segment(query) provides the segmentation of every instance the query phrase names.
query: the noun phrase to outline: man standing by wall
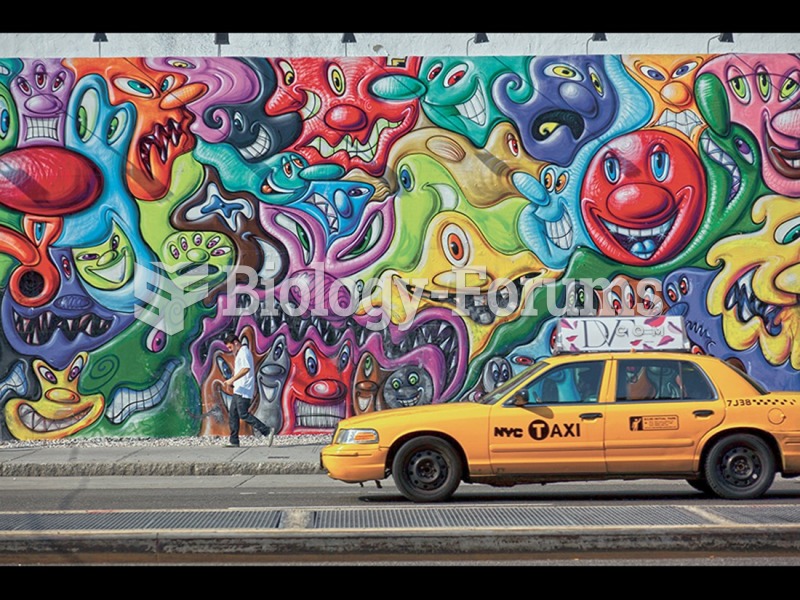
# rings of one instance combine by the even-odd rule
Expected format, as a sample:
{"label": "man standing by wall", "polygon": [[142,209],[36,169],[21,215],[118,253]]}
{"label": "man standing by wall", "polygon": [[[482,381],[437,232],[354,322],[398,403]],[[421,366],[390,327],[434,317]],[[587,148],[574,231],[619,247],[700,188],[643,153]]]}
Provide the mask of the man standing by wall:
{"label": "man standing by wall", "polygon": [[239,447],[239,435],[240,419],[251,425],[255,429],[267,437],[269,447],[273,443],[274,431],[248,411],[253,399],[255,390],[254,363],[252,353],[249,347],[243,344],[236,334],[231,332],[224,338],[227,350],[235,355],[233,375],[223,383],[226,392],[232,394],[229,410],[229,418],[230,434],[228,447]]}

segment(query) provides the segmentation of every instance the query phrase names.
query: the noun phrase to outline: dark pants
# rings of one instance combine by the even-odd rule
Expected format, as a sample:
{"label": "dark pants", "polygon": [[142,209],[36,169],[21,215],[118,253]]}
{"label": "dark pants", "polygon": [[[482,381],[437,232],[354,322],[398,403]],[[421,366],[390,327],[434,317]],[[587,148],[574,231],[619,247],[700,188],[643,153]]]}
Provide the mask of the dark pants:
{"label": "dark pants", "polygon": [[239,437],[240,419],[244,421],[260,432],[265,436],[269,434],[270,428],[248,411],[252,400],[238,394],[233,394],[231,401],[229,412],[230,442],[239,444]]}

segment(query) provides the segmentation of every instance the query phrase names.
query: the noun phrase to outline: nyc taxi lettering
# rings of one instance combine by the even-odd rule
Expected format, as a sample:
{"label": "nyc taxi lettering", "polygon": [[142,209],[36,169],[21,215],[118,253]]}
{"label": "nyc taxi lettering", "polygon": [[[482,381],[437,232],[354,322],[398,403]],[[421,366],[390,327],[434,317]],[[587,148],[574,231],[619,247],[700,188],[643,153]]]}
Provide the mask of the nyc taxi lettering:
{"label": "nyc taxi lettering", "polygon": [[[552,427],[545,421],[541,420],[536,420],[531,422],[528,428],[528,433],[530,437],[536,440],[542,440],[548,438],[555,438],[580,437],[580,423],[573,423],[553,424]],[[494,427],[494,437],[507,437],[520,438],[524,437],[523,429],[514,427]]]}
{"label": "nyc taxi lettering", "polygon": [[670,415],[666,416],[633,416],[629,418],[629,427],[631,431],[660,430],[675,430],[679,429],[679,421],[677,415]]}

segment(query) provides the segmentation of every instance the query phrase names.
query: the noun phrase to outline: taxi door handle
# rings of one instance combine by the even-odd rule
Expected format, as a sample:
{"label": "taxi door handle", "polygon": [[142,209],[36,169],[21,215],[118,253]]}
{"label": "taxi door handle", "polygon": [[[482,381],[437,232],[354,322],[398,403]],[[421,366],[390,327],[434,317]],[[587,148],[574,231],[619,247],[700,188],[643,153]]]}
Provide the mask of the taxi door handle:
{"label": "taxi door handle", "polygon": [[697,417],[708,417],[714,414],[714,410],[704,409],[702,410],[696,410],[692,413]]}
{"label": "taxi door handle", "polygon": [[596,412],[592,412],[594,413],[584,413],[579,415],[580,418],[584,420],[592,420],[597,419],[602,417],[602,413]]}

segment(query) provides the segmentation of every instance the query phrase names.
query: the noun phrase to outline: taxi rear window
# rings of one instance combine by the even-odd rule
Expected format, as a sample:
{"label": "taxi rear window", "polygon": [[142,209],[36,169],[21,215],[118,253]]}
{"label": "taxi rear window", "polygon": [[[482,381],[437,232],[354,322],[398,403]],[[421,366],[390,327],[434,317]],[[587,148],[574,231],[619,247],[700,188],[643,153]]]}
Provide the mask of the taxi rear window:
{"label": "taxi rear window", "polygon": [[699,366],[690,361],[659,359],[626,359],[618,361],[616,401],[658,400],[703,400],[716,399],[718,395],[709,378]]}

